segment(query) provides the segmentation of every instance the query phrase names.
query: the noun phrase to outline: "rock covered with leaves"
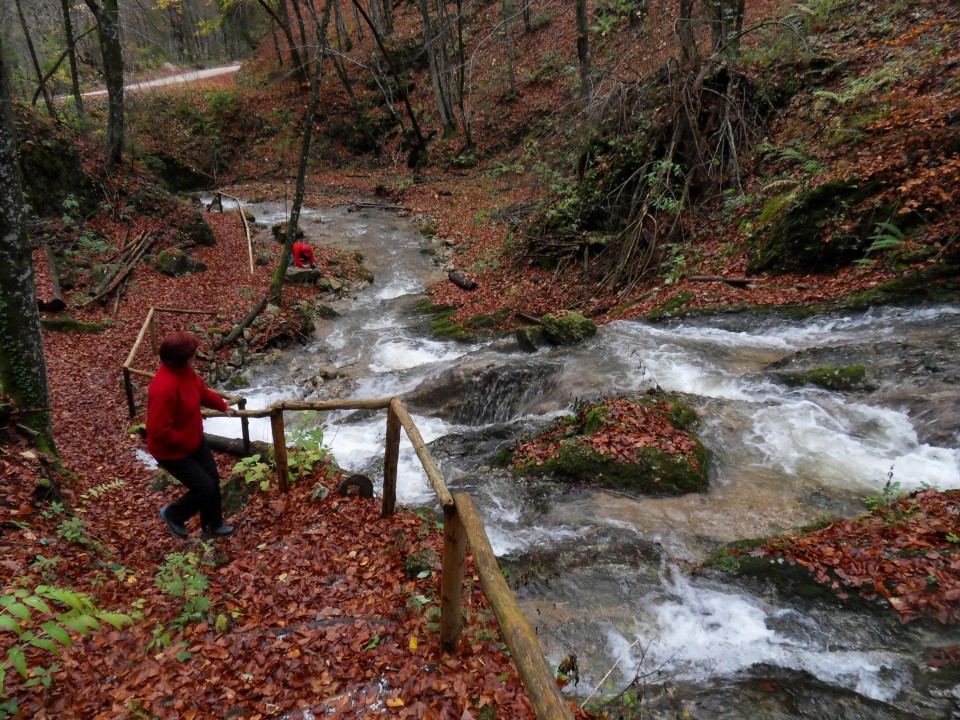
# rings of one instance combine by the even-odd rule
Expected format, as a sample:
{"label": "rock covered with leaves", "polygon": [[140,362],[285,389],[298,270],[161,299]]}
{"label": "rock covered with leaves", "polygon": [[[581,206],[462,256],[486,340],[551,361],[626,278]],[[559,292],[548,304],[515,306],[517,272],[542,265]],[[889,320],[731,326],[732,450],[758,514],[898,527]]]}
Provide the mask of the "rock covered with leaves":
{"label": "rock covered with leaves", "polygon": [[594,483],[640,493],[675,494],[705,490],[707,486],[707,454],[698,438],[689,431],[696,419],[694,412],[683,402],[665,395],[654,394],[630,399],[614,398],[580,407],[575,415],[565,417],[548,430],[518,445],[513,454],[513,467],[516,472],[526,474],[549,474],[568,481]]}

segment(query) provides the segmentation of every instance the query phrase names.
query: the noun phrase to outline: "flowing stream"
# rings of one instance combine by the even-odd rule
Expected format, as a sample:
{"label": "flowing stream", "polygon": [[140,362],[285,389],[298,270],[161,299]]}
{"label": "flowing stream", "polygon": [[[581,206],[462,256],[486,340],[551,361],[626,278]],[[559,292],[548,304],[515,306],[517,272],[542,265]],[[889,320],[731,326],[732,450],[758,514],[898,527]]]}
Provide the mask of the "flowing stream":
{"label": "flowing stream", "polygon": [[[775,718],[837,718],[960,717],[960,687],[927,667],[923,653],[960,641],[957,630],[913,623],[902,627],[890,613],[862,613],[814,602],[786,601],[767,591],[695,571],[695,564],[726,542],[779,533],[827,517],[861,513],[865,496],[883,492],[886,483],[903,490],[960,487],[960,332],[960,307],[890,308],[853,315],[788,319],[780,316],[726,315],[655,325],[642,322],[612,322],[581,346],[524,353],[510,338],[469,344],[431,339],[424,317],[411,311],[427,285],[443,277],[412,221],[383,211],[305,210],[300,221],[310,241],[360,251],[375,278],[371,286],[333,304],[342,317],[322,322],[311,345],[288,350],[274,363],[249,370],[248,408],[264,407],[279,399],[403,396],[453,492],[469,491],[480,509],[493,545],[552,665],[575,653],[580,681],[567,687],[577,696],[614,694],[633,679],[644,687],[644,717]],[[710,455],[710,490],[677,498],[647,498],[516,480],[490,461],[497,449],[569,410],[577,400],[656,387],[684,394],[702,418],[700,436]],[[353,412],[322,416],[325,440],[340,465],[381,482],[386,413]],[[845,393],[784,384],[780,373],[828,365],[867,365],[868,385]],[[437,505],[424,473],[404,436],[398,476],[398,502],[405,506]],[[252,205],[259,224],[285,220],[281,205]],[[208,433],[236,434],[230,420],[207,420]],[[347,379],[317,381],[323,367],[340,367]],[[271,439],[267,421],[250,429],[257,439]]]}

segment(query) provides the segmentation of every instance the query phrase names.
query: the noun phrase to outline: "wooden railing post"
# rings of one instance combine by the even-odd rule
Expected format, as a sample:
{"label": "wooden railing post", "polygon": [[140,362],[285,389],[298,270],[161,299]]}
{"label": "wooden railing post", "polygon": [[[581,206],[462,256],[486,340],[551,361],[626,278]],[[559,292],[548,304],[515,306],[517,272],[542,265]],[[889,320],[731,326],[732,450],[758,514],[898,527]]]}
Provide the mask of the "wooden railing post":
{"label": "wooden railing post", "polygon": [[561,695],[555,679],[544,658],[534,631],[502,575],[488,538],[482,521],[469,495],[461,492],[455,498],[456,508],[470,544],[475,565],[486,595],[497,618],[503,637],[507,644],[538,719],[558,720],[562,719],[573,720],[573,714]]}
{"label": "wooden railing post", "polygon": [[441,607],[440,636],[441,650],[450,654],[456,654],[459,648],[461,629],[461,604],[464,581],[464,567],[466,544],[466,538],[463,526],[455,505],[451,509],[444,508],[444,542],[442,554],[441,587]]}
{"label": "wooden railing post", "polygon": [[159,344],[154,308],[151,308],[149,312],[147,320],[149,324],[149,330],[152,350],[155,355],[159,353]]}
{"label": "wooden railing post", "polygon": [[[250,454],[249,420],[247,416],[241,414],[241,422],[243,446],[244,453],[248,455]],[[242,411],[246,409],[247,402],[246,398],[241,397],[237,402],[238,409]]]}
{"label": "wooden railing post", "polygon": [[391,515],[395,512],[397,479],[401,423],[399,418],[393,408],[388,408],[385,446],[382,512],[383,517]]}
{"label": "wooden railing post", "polygon": [[130,370],[126,366],[123,369],[123,380],[127,398],[130,417],[133,418],[136,414],[136,405]]}
{"label": "wooden railing post", "polygon": [[285,493],[289,490],[289,475],[283,411],[275,408],[271,413],[271,425],[273,437],[274,455],[277,473],[279,487],[281,491]]}

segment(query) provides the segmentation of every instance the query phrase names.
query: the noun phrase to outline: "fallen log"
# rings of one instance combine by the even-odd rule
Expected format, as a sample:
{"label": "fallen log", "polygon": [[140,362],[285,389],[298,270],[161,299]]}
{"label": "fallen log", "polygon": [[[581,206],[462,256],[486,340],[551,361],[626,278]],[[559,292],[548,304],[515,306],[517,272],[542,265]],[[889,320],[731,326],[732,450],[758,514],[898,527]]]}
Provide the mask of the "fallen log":
{"label": "fallen log", "polygon": [[467,290],[474,290],[477,286],[475,282],[463,277],[454,271],[449,271],[448,276],[449,280],[462,289]]}
{"label": "fallen log", "polygon": [[269,298],[264,295],[253,307],[243,321],[234,327],[231,331],[214,349],[219,350],[227,346],[240,337],[244,330],[249,327],[266,306]]}
{"label": "fallen log", "polygon": [[66,304],[63,297],[55,262],[55,256],[49,244],[44,243],[43,248],[47,259],[47,263],[51,281],[51,287],[54,299],[50,301],[38,301],[39,310],[57,312],[66,308]]}
{"label": "fallen log", "polygon": [[540,325],[541,319],[519,311],[515,313],[515,317],[535,325]]}
{"label": "fallen log", "polygon": [[404,205],[382,204],[359,201],[353,201],[349,205],[355,209],[377,209],[382,210],[408,212],[412,209]]}
{"label": "fallen log", "polygon": [[692,282],[722,282],[735,287],[747,287],[752,281],[748,278],[731,278],[720,276],[691,276],[687,279]]}
{"label": "fallen log", "polygon": [[247,457],[256,454],[260,454],[262,458],[269,457],[273,451],[273,444],[262,441],[251,441],[249,445],[249,452],[244,450],[244,442],[242,438],[227,438],[206,433],[203,435],[211,449],[214,450],[227,453],[241,457]]}
{"label": "fallen log", "polygon": [[81,307],[86,308],[105,298],[123,283],[152,245],[157,237],[145,231],[129,248],[129,254],[126,250],[121,255],[121,265],[115,273],[104,280],[94,292],[94,296]]}

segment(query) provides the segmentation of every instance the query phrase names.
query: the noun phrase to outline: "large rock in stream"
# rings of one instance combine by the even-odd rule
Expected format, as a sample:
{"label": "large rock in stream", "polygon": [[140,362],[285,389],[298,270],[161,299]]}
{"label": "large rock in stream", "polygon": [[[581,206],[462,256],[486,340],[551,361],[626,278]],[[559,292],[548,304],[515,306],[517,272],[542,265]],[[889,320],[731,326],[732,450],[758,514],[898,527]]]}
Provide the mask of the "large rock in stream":
{"label": "large rock in stream", "polygon": [[659,392],[630,398],[617,397],[582,406],[574,416],[568,416],[528,441],[519,443],[510,459],[516,472],[523,474],[548,475],[570,482],[583,482],[645,494],[679,494],[706,490],[708,482],[706,450],[691,430],[697,419],[693,409],[677,398]]}

